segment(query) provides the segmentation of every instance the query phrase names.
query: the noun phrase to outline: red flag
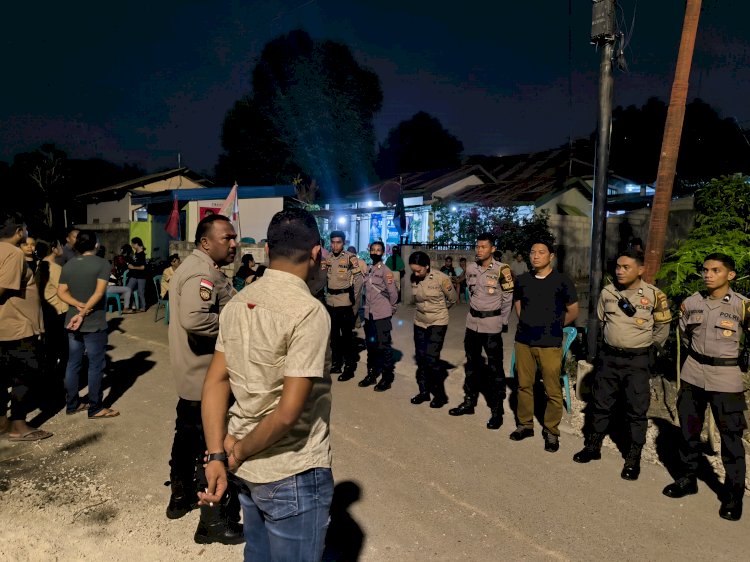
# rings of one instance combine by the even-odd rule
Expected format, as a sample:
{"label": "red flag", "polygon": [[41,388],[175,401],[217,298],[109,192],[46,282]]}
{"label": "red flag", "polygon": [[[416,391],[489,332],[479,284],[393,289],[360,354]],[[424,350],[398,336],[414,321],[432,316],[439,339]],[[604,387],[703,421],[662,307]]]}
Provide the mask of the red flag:
{"label": "red flag", "polygon": [[165,230],[172,238],[179,239],[180,237],[180,230],[179,209],[178,205],[177,194],[174,194],[173,207],[169,219],[165,226]]}

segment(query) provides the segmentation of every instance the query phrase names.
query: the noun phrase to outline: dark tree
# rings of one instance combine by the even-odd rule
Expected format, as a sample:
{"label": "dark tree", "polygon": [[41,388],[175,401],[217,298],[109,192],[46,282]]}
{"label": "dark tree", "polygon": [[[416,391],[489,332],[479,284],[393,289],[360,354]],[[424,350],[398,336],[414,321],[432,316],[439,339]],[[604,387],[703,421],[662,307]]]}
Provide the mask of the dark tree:
{"label": "dark tree", "polygon": [[[220,158],[217,168],[217,179],[235,179],[241,183],[290,183],[299,172],[315,180],[325,195],[337,195],[368,184],[372,180],[375,138],[372,118],[382,105],[382,92],[378,76],[357,63],[348,47],[337,42],[313,40],[305,31],[297,30],[269,42],[265,47],[253,72],[253,96],[238,102],[225,118],[222,140],[225,153]],[[254,169],[242,164],[243,159],[253,163]]]}
{"label": "dark tree", "polygon": [[[687,105],[678,161],[675,194],[692,191],[694,187],[713,178],[729,174],[750,172],[750,146],[745,132],[740,128],[735,120],[730,118],[722,119],[714,108],[700,99],[696,99]],[[656,98],[650,98],[642,107],[630,106],[626,108],[618,107],[613,112],[613,120],[610,168],[616,173],[642,184],[651,183],[656,179],[667,108],[666,104]]]}
{"label": "dark tree", "polygon": [[463,143],[442,126],[439,120],[425,112],[421,111],[408,120],[402,122],[390,131],[384,143],[380,148],[376,162],[376,170],[380,178],[384,179],[393,177],[400,173],[425,171],[460,166]]}

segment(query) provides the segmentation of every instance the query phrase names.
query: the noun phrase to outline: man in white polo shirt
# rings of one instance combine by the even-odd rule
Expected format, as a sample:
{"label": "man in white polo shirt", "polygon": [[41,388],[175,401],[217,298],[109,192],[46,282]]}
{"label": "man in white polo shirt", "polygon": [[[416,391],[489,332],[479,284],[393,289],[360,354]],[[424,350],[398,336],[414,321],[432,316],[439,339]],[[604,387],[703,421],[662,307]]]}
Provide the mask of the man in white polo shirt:
{"label": "man in white polo shirt", "polygon": [[[323,304],[310,294],[306,281],[320,267],[321,253],[320,238],[314,216],[302,209],[289,209],[276,214],[269,225],[267,246],[270,263],[263,277],[235,296],[223,310],[215,353],[204,383],[202,398],[202,414],[208,454],[206,469],[208,491],[199,494],[201,504],[218,502],[227,486],[227,468],[238,476],[246,542],[245,560],[320,560],[323,552],[333,490],[329,429],[331,399],[330,356],[330,318]],[[227,412],[230,390],[237,401]]]}

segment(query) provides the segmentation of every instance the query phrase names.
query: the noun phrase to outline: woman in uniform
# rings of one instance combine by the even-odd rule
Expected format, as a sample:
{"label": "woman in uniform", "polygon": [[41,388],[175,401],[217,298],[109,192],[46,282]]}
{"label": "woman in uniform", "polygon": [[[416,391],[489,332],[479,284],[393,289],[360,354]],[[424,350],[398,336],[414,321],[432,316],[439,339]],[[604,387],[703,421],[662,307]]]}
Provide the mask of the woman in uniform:
{"label": "woman in uniform", "polygon": [[447,375],[440,364],[440,355],[449,321],[448,309],[456,303],[458,297],[450,277],[439,271],[430,271],[430,257],[424,252],[418,251],[411,254],[409,258],[409,265],[412,271],[411,281],[413,294],[417,308],[414,321],[414,335],[417,369],[416,378],[420,392],[411,399],[412,404],[420,404],[431,399],[430,408],[440,408],[448,402],[444,387],[444,381]]}

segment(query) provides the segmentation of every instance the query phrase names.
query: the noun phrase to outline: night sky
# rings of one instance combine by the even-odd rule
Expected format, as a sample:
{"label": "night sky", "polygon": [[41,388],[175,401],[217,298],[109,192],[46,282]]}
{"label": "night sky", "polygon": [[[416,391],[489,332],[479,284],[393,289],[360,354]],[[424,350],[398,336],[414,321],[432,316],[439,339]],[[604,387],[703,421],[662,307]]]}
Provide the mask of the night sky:
{"label": "night sky", "polygon": [[[338,1],[334,0],[244,1],[132,0],[116,6],[99,1],[11,3],[3,6],[3,85],[0,95],[0,160],[11,162],[13,155],[51,140],[76,158],[100,157],[119,163],[136,163],[151,171],[177,165],[177,153],[182,153],[182,164],[210,174],[221,149],[219,136],[224,115],[236,99],[250,92],[250,72],[266,41],[299,27],[316,38],[336,40],[348,44],[360,63],[376,71],[382,82],[385,103],[376,118],[378,140],[382,141],[390,128],[422,109],[434,115],[465,144],[465,154],[510,154],[553,147],[566,142],[568,135],[586,136],[595,128],[599,55],[589,42],[591,1],[575,0],[570,20],[567,0],[442,2],[415,0]],[[747,27],[750,16],[748,0],[704,0],[688,98],[700,97],[746,128],[750,127],[750,52]],[[620,0],[628,28],[636,11],[631,44],[626,53],[631,72],[615,76],[615,105],[642,104],[650,95],[668,99],[684,13],[684,0]],[[569,21],[573,27],[572,70],[569,75],[568,39]],[[572,75],[572,112],[569,103],[568,76]]]}

